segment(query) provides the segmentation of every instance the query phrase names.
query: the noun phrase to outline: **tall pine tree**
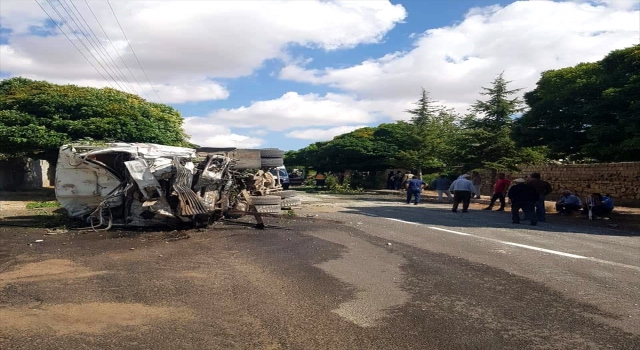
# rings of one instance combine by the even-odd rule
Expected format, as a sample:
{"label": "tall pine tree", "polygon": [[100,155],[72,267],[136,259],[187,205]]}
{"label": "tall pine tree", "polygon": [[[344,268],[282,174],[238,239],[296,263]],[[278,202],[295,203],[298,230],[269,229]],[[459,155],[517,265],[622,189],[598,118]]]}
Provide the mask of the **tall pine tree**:
{"label": "tall pine tree", "polygon": [[506,81],[504,77],[504,73],[500,73],[491,84],[491,87],[482,87],[481,95],[488,96],[488,100],[484,101],[478,100],[471,106],[471,111],[482,118],[477,120],[477,127],[481,128],[487,131],[493,131],[498,132],[501,128],[511,125],[513,116],[523,111],[523,101],[515,95],[523,89],[515,89],[509,90],[508,85],[512,81]]}
{"label": "tall pine tree", "polygon": [[416,108],[404,111],[412,115],[410,122],[398,122],[399,125],[404,131],[406,141],[404,146],[400,149],[395,157],[395,163],[400,167],[409,168],[415,170],[417,175],[421,177],[424,169],[440,169],[445,165],[444,160],[444,149],[450,144],[446,141],[448,137],[456,127],[454,123],[456,118],[455,112],[449,110],[445,110],[442,106],[436,104],[430,97],[428,92],[423,88],[420,99],[415,103]]}
{"label": "tall pine tree", "polygon": [[482,87],[481,95],[489,97],[484,101],[478,100],[470,108],[471,114],[464,118],[461,124],[463,129],[461,133],[455,135],[453,141],[455,145],[451,157],[460,169],[466,170],[477,169],[486,169],[492,171],[492,178],[500,170],[516,170],[518,165],[538,162],[544,159],[544,153],[538,149],[522,149],[517,147],[512,137],[511,126],[513,122],[513,116],[522,111],[523,101],[515,95],[522,89],[509,89],[509,83],[501,73],[494,80],[490,87]]}

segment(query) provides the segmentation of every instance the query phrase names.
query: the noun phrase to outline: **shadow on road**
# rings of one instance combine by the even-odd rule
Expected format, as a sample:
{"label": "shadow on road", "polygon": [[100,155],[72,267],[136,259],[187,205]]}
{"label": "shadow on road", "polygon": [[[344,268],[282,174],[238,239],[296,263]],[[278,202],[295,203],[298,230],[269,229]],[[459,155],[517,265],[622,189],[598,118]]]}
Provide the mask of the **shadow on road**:
{"label": "shadow on road", "polygon": [[[511,229],[516,228],[558,233],[579,233],[593,235],[626,236],[640,236],[640,232],[634,230],[624,231],[592,226],[582,223],[578,224],[556,223],[547,221],[536,226],[530,226],[528,221],[524,221],[520,224],[512,224],[510,211],[501,212],[491,211],[471,210],[467,213],[452,213],[449,207],[441,208],[408,205],[406,206],[350,206],[346,208],[349,213],[370,216],[386,217],[428,225],[449,227],[453,230],[466,227],[472,228],[477,227]],[[587,220],[580,218],[575,218],[575,220]],[[550,220],[554,219],[552,213]]]}

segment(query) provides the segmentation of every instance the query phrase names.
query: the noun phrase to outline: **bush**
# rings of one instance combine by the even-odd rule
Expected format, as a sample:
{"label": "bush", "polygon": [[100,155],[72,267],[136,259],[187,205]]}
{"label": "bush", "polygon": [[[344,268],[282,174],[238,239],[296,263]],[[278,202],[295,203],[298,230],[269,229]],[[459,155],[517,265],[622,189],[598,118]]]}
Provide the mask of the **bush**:
{"label": "bush", "polygon": [[29,203],[26,205],[26,209],[32,209],[51,208],[55,208],[60,207],[60,204],[56,201],[41,201],[39,202],[33,202]]}
{"label": "bush", "polygon": [[363,189],[358,186],[354,186],[348,177],[345,177],[343,182],[344,183],[340,184],[336,175],[331,174],[326,177],[326,183],[327,187],[331,193],[342,194],[354,194],[363,193]]}
{"label": "bush", "polygon": [[436,173],[432,174],[423,174],[422,178],[425,183],[429,186],[430,186],[433,181],[438,178],[440,174],[439,173]]}

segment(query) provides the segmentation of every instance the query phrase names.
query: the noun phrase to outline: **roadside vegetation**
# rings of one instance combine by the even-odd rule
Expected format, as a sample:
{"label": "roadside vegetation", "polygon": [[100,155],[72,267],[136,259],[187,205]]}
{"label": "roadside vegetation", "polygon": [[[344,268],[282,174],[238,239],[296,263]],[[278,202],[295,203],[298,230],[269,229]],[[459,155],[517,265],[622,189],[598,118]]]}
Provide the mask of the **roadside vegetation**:
{"label": "roadside vegetation", "polygon": [[56,201],[38,201],[40,202],[35,202],[27,203],[26,205],[26,209],[35,209],[52,208],[56,208],[60,207],[60,204]]}
{"label": "roadside vegetation", "polygon": [[188,137],[182,129],[183,119],[178,111],[167,105],[149,102],[138,96],[108,88],[101,89],[71,85],[60,85],[18,77],[0,81],[0,159],[23,157],[30,157],[48,160],[55,164],[59,147],[66,143],[79,140],[133,142],[145,142],[176,146],[189,146]]}

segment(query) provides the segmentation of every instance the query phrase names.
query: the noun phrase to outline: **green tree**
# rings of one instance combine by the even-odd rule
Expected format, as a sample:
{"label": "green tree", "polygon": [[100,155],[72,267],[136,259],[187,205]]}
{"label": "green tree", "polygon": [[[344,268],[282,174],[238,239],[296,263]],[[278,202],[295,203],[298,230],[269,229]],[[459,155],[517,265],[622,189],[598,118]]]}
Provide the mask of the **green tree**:
{"label": "green tree", "polygon": [[186,135],[182,129],[183,120],[179,112],[169,106],[148,102],[138,96],[107,88],[103,89],[80,87],[73,85],[57,85],[42,81],[35,81],[23,78],[13,78],[0,81],[0,150],[7,157],[32,156],[55,160],[58,147],[67,142],[89,138],[94,140],[132,142],[145,142],[181,146],[189,145]]}
{"label": "green tree", "polygon": [[418,176],[422,176],[423,170],[430,169],[436,171],[446,165],[445,157],[448,153],[449,141],[451,137],[458,129],[455,124],[457,117],[453,110],[446,110],[441,106],[437,105],[430,98],[428,93],[423,87],[420,99],[416,103],[416,108],[405,111],[412,115],[410,122],[398,122],[397,126],[401,131],[400,143],[396,145],[399,152],[393,157],[395,165],[404,168],[415,169]]}
{"label": "green tree", "polygon": [[503,128],[511,125],[514,115],[523,111],[523,101],[515,95],[523,89],[515,89],[509,90],[508,86],[511,81],[506,81],[504,77],[504,73],[500,73],[491,84],[491,87],[482,87],[481,95],[489,97],[487,101],[477,100],[471,107],[471,111],[481,118],[470,121],[472,125],[485,130],[498,132]]}
{"label": "green tree", "polygon": [[385,144],[376,139],[374,135],[376,128],[366,127],[336,137],[319,149],[318,155],[320,165],[324,168],[321,170],[334,171],[340,171],[348,169],[353,170],[381,170],[389,167],[389,154],[392,150]]}
{"label": "green tree", "polygon": [[640,161],[640,44],[625,49],[613,51],[600,61],[592,63],[582,63],[572,67],[548,71],[543,73],[534,90],[525,94],[525,100],[530,108],[521,118],[517,119],[514,128],[514,136],[520,146],[537,146],[544,145],[548,147],[552,158],[573,161]]}
{"label": "green tree", "polygon": [[489,98],[485,101],[477,100],[470,109],[471,114],[467,115],[461,122],[461,131],[453,136],[451,141],[453,145],[449,150],[452,162],[450,170],[467,171],[474,169],[486,169],[491,171],[493,175],[500,170],[515,170],[520,165],[538,162],[544,158],[544,149],[540,148],[522,149],[518,147],[512,137],[511,129],[513,117],[523,110],[522,101],[516,95],[521,89],[508,89],[510,81],[506,81],[502,73],[495,78],[490,87],[483,87],[481,94]]}

